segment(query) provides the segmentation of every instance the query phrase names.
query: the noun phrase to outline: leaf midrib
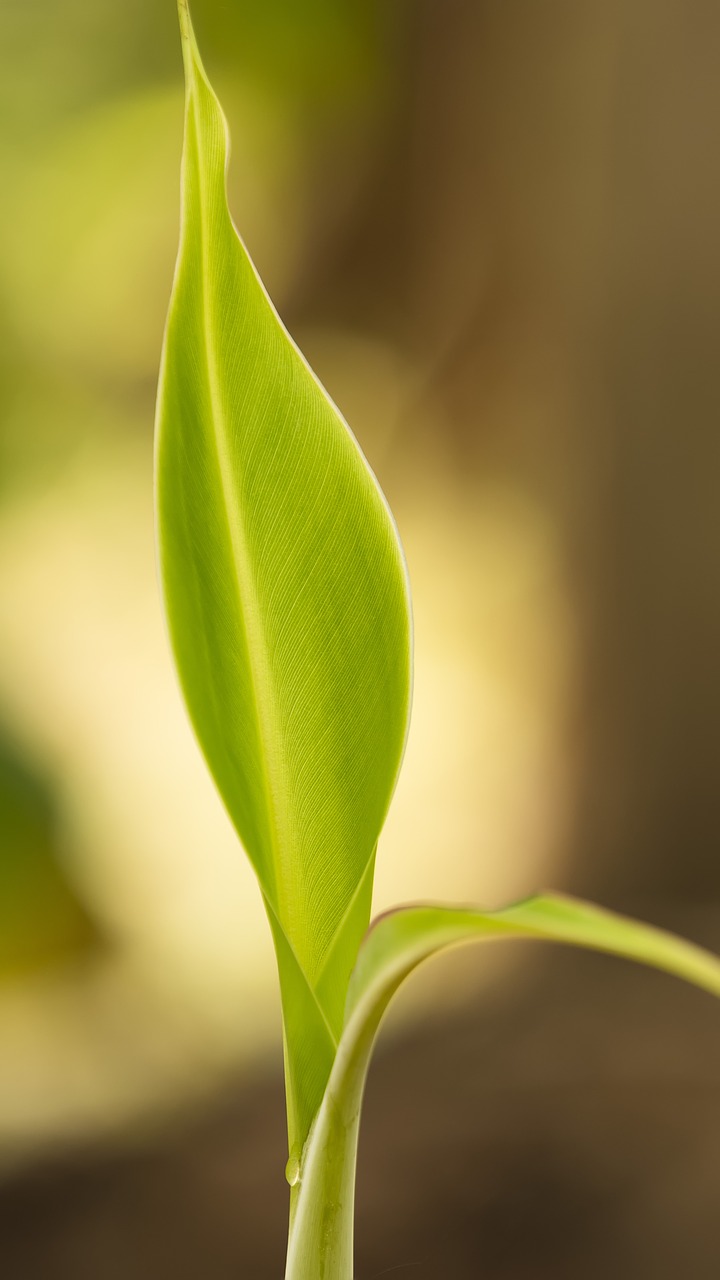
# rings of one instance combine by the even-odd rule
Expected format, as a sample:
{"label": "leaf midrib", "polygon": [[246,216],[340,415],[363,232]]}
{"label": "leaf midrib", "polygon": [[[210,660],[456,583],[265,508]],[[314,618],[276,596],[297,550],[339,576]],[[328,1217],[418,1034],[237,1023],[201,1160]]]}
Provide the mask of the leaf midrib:
{"label": "leaf midrib", "polygon": [[[209,283],[209,241],[205,191],[203,181],[198,180],[201,230],[201,274],[202,328],[213,429],[210,433],[217,463],[224,516],[232,549],[232,578],[236,599],[239,624],[242,629],[248,661],[248,669],[260,754],[259,760],[270,842],[270,865],[264,869],[272,882],[265,887],[266,896],[272,900],[276,914],[283,920],[285,915],[277,869],[282,860],[278,810],[272,787],[269,763],[273,735],[266,726],[276,720],[267,672],[269,668],[266,655],[258,663],[257,654],[267,655],[267,646],[263,629],[259,622],[259,603],[252,579],[249,554],[240,519],[232,516],[241,509],[229,456],[223,445],[226,431],[217,352],[212,337],[212,308]],[[199,105],[195,98],[192,125],[199,180],[206,166],[197,121]],[[278,729],[274,740],[280,741]],[[281,771],[275,763],[276,776]]]}
{"label": "leaf midrib", "polygon": [[[202,328],[212,421],[217,426],[211,433],[218,471],[224,516],[233,553],[232,578],[236,598],[239,623],[243,630],[258,740],[260,745],[260,770],[267,817],[272,864],[266,869],[272,883],[263,886],[264,896],[281,928],[334,1043],[336,1038],[316,991],[317,981],[324,975],[335,945],[362,885],[373,851],[369,855],[355,889],[329,941],[315,981],[311,981],[305,965],[299,958],[295,944],[286,931],[287,904],[281,891],[284,877],[278,877],[277,869],[283,863],[278,810],[271,783],[272,740],[281,741],[281,734],[274,711],[268,676],[270,665],[266,656],[258,662],[257,653],[267,655],[268,649],[263,629],[259,621],[260,610],[250,567],[250,558],[240,519],[232,516],[241,510],[230,459],[222,444],[226,433],[217,427],[225,421],[220,374],[220,362],[212,337],[212,309],[209,270],[210,241],[204,184],[198,180],[198,192],[201,228],[201,278]],[[188,96],[188,114],[192,103],[192,135],[199,179],[206,162],[198,120],[200,104],[192,87]],[[205,77],[193,48],[189,50],[193,76]],[[268,732],[267,725],[275,722],[275,733]],[[275,775],[279,776],[282,769],[275,763]]]}

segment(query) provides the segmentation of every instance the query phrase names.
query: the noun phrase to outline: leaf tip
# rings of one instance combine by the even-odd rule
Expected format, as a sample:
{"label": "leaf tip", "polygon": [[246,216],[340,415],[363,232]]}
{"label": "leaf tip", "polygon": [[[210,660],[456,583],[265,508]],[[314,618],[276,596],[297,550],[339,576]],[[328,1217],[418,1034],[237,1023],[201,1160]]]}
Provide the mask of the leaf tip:
{"label": "leaf tip", "polygon": [[192,28],[188,4],[188,0],[177,0],[178,14],[181,37],[184,46],[190,43],[192,35]]}
{"label": "leaf tip", "polygon": [[180,30],[183,60],[187,79],[190,80],[194,65],[199,59],[198,50],[191,18],[188,0],[177,0],[178,16]]}

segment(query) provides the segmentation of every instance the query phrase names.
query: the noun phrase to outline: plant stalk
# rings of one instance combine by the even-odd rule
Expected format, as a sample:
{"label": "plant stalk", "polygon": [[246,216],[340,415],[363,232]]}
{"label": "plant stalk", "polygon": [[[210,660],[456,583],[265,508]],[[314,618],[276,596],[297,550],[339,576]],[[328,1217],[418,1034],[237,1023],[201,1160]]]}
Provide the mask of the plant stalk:
{"label": "plant stalk", "polygon": [[285,1280],[353,1280],[354,1200],[359,1126],[364,1087],[373,1044],[387,1002],[383,1000],[369,1020],[366,1011],[356,1014],[341,1041],[322,1103],[306,1144],[297,1185],[291,1191],[291,1220]]}

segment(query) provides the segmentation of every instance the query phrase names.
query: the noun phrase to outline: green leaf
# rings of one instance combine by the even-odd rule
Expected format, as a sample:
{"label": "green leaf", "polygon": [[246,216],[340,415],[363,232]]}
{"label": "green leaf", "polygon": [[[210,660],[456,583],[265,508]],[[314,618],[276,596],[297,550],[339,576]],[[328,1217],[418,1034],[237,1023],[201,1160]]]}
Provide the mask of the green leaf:
{"label": "green leaf", "polygon": [[406,977],[424,960],[443,949],[463,942],[513,937],[538,938],[616,954],[670,972],[720,997],[720,959],[704,950],[663,931],[565,897],[543,895],[493,913],[425,905],[392,911],[375,922],[363,943],[350,985],[345,1025],[320,1112],[307,1144],[299,1172],[299,1189],[291,1231],[286,1280],[352,1280],[352,1223],[357,1137],[363,1091],[374,1040],[386,1008]]}
{"label": "green leaf", "polygon": [[179,1],[186,89],[181,240],[164,344],[157,416],[156,490],[160,571],[169,630],[182,690],[202,751],[259,879],[276,945],[283,1001],[290,1141],[302,1144],[322,1096],[340,1032],[348,980],[369,915],[374,853],[398,773],[406,736],[410,697],[410,618],[408,580],[398,536],[383,496],[350,431],[283,327],[231,221],[226,196],[227,131],[222,112],[203,70],[184,0]]}

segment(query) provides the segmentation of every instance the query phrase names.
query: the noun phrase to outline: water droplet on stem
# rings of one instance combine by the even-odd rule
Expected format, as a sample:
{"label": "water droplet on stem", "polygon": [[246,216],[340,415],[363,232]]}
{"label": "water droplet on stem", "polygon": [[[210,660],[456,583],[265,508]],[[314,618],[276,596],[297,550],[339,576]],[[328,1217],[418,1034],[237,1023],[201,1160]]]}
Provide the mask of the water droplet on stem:
{"label": "water droplet on stem", "polygon": [[292,1188],[300,1182],[300,1149],[295,1147],[291,1151],[285,1169],[285,1176],[288,1183]]}

